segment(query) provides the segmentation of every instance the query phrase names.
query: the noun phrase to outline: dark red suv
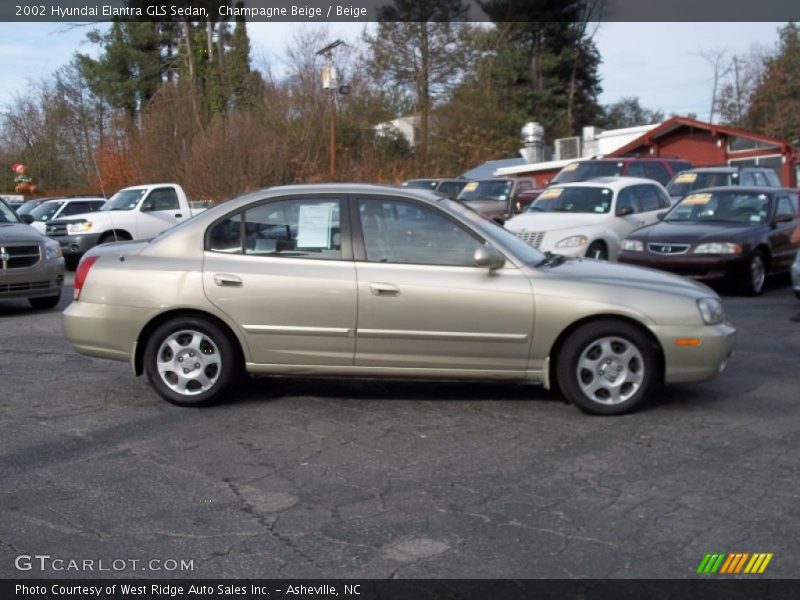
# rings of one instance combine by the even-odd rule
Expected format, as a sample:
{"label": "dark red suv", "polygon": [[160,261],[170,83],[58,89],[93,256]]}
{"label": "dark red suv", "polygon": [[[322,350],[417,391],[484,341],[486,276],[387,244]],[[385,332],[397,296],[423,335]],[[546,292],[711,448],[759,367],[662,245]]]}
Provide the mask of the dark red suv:
{"label": "dark red suv", "polygon": [[665,158],[619,157],[606,157],[608,158],[589,159],[568,164],[551,180],[550,185],[590,180],[599,177],[627,176],[651,179],[665,185],[669,182],[676,173],[693,168],[692,164],[686,160]]}

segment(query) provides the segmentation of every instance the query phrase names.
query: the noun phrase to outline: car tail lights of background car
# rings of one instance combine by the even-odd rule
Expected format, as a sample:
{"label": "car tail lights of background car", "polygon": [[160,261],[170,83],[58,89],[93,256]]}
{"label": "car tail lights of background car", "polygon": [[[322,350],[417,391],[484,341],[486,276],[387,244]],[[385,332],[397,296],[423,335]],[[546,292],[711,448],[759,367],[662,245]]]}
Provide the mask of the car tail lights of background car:
{"label": "car tail lights of background car", "polygon": [[82,288],[84,284],[89,271],[98,258],[96,255],[83,258],[77,268],[74,280],[73,289],[74,287],[73,300],[75,301],[79,301]]}

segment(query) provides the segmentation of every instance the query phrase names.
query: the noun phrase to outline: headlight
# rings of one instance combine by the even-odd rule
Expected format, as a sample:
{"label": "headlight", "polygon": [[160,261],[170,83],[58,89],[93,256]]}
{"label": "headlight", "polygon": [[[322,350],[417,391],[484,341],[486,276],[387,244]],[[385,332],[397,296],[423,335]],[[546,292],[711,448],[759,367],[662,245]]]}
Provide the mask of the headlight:
{"label": "headlight", "polygon": [[696,254],[740,254],[742,250],[740,245],[732,243],[723,243],[707,243],[701,244],[695,247],[694,252]]}
{"label": "headlight", "polygon": [[87,221],[81,221],[73,223],[67,223],[67,234],[77,234],[87,232],[91,230],[93,226],[91,222]]}
{"label": "headlight", "polygon": [[629,251],[642,252],[644,251],[644,246],[642,242],[638,240],[624,239],[621,244],[621,250]]}
{"label": "headlight", "polygon": [[697,304],[703,320],[705,324],[710,325],[720,324],[725,321],[725,316],[721,301],[716,298],[702,298],[697,300]]}
{"label": "headlight", "polygon": [[578,247],[584,245],[588,240],[587,236],[582,235],[570,236],[572,237],[565,238],[556,243],[555,247],[559,248],[574,247]]}
{"label": "headlight", "polygon": [[44,249],[45,251],[45,260],[50,260],[59,258],[62,256],[62,252],[61,247],[59,243],[49,239],[45,241]]}

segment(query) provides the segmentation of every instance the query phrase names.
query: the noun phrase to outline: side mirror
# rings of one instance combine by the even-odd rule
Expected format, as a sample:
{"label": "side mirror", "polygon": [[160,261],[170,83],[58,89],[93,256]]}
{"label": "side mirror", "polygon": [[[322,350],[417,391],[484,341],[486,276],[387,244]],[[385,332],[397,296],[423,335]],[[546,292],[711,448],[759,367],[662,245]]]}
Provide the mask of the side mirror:
{"label": "side mirror", "polygon": [[774,223],[790,222],[794,220],[795,216],[788,214],[782,214],[774,217],[773,222]]}
{"label": "side mirror", "polygon": [[668,211],[663,211],[656,214],[658,220],[663,220],[665,217]]}
{"label": "side mirror", "polygon": [[19,215],[20,220],[24,223],[29,225],[33,223],[34,222],[34,218],[29,214]]}
{"label": "side mirror", "polygon": [[628,206],[622,206],[624,207],[619,207],[616,212],[616,215],[622,217],[627,216],[634,213],[634,209],[632,207]]}
{"label": "side mirror", "polygon": [[506,261],[505,257],[495,248],[491,245],[485,244],[475,250],[474,257],[474,265],[477,267],[487,268],[491,271],[503,267]]}

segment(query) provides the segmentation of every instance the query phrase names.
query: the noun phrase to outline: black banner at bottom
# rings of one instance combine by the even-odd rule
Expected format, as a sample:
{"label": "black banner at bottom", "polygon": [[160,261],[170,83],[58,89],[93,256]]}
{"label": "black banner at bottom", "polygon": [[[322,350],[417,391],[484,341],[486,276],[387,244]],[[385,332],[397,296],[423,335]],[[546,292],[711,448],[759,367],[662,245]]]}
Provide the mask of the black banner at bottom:
{"label": "black banner at bottom", "polygon": [[0,595],[1,599],[92,600],[169,600],[177,598],[196,600],[286,600],[525,600],[763,600],[794,600],[800,596],[800,579],[702,579],[660,580],[621,579],[609,580],[353,580],[349,579],[301,580],[75,580],[68,579],[0,580]]}

